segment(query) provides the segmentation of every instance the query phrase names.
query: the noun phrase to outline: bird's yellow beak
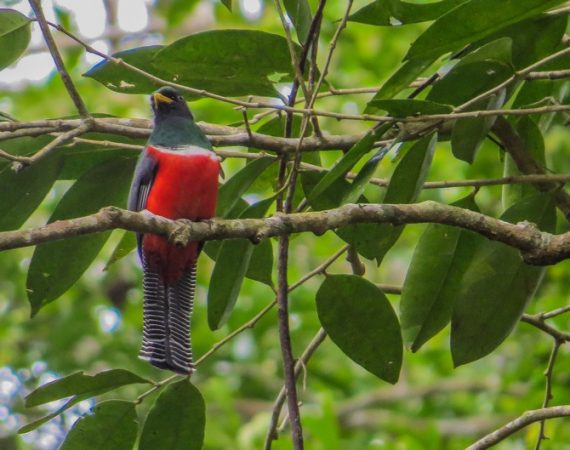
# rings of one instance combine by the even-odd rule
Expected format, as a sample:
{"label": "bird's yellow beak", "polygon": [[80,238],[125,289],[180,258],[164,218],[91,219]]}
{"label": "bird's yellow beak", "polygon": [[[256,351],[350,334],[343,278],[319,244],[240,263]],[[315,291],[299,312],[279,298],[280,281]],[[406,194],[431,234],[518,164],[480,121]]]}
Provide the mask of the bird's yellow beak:
{"label": "bird's yellow beak", "polygon": [[153,97],[155,104],[162,103],[171,104],[174,100],[158,92],[153,93]]}

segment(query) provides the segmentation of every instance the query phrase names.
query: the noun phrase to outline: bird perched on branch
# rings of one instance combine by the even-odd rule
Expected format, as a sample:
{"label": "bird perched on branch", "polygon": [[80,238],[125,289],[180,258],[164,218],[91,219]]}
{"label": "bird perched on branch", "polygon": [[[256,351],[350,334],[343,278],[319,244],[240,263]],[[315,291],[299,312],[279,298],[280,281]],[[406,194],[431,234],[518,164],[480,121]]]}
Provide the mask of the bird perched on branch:
{"label": "bird perched on branch", "polygon": [[[196,124],[184,98],[172,87],[163,87],[151,95],[151,104],[154,115],[154,128],[145,149],[138,160],[128,200],[128,208],[133,211],[146,211],[171,219],[183,219],[198,220],[211,218],[215,215],[220,167],[220,161],[213,151],[209,141]],[[196,282],[196,262],[202,246],[201,242],[190,242],[186,247],[178,247],[170,243],[166,237],[150,234],[137,234],[138,250],[144,272],[143,284],[144,294],[144,321],[143,340],[139,357],[162,369],[168,369],[181,374],[190,374],[193,370],[190,330],[190,322]]]}

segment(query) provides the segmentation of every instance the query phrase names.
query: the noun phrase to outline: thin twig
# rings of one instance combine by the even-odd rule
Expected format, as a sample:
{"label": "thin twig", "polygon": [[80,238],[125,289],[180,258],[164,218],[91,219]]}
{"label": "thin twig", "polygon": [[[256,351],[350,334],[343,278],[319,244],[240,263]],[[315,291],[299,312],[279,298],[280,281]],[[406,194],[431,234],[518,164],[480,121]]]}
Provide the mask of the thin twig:
{"label": "thin twig", "polygon": [[[43,158],[49,154],[59,146],[87,132],[91,129],[92,125],[91,121],[84,121],[76,128],[68,131],[59,135],[53,140],[36,152],[33,156],[29,157],[24,156],[20,157],[12,155],[9,159],[16,162],[17,166],[15,168],[18,170],[24,167],[32,164]],[[1,156],[5,156],[7,152],[2,152]]]}
{"label": "thin twig", "polygon": [[521,322],[527,323],[537,328],[553,337],[557,341],[570,342],[570,333],[563,332],[553,327],[545,322],[542,318],[540,314],[534,315],[524,314],[521,318]]}
{"label": "thin twig", "polygon": [[[550,401],[553,397],[552,392],[552,382],[553,370],[557,355],[560,347],[565,341],[555,338],[547,366],[544,375],[546,380],[545,393],[544,402],[543,400],[542,408],[548,407]],[[541,445],[542,441],[549,438],[545,434],[545,427],[546,419],[542,419],[540,422],[540,426],[539,435],[535,446],[535,450],[540,450]]]}
{"label": "thin twig", "polygon": [[561,417],[566,417],[570,416],[570,406],[558,406],[528,411],[516,419],[508,423],[469,446],[466,450],[485,450],[502,441],[511,435],[529,425],[538,421]]}
{"label": "thin twig", "polygon": [[543,320],[547,320],[569,312],[570,312],[570,305],[566,305],[568,306],[561,307],[551,311],[540,314],[540,316]]}
{"label": "thin twig", "polygon": [[[265,441],[264,450],[270,450],[272,445],[273,440],[277,439],[276,432],[279,422],[279,417],[287,394],[286,388],[283,386],[276,399],[272,411],[272,415],[269,429]],[[296,363],[294,369],[294,378],[297,379],[302,369],[307,363],[318,347],[323,342],[327,335],[325,331],[321,328],[313,338]]]}

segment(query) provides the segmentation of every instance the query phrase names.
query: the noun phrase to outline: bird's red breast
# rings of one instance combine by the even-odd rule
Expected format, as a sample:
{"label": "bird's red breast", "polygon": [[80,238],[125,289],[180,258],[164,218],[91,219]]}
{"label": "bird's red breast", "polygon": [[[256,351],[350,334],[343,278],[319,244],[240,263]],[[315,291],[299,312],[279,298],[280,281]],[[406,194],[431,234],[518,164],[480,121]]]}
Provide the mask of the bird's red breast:
{"label": "bird's red breast", "polygon": [[[214,152],[194,146],[190,146],[186,149],[169,150],[148,145],[146,151],[148,155],[156,160],[158,168],[147,199],[146,209],[155,214],[172,219],[182,219],[198,220],[212,218],[215,214],[217,197],[220,162]],[[190,243],[186,248],[181,248],[171,245],[165,237],[148,234],[143,239],[143,251],[150,264],[159,271],[165,282],[174,284],[181,276],[196,260],[198,251],[198,243]]]}

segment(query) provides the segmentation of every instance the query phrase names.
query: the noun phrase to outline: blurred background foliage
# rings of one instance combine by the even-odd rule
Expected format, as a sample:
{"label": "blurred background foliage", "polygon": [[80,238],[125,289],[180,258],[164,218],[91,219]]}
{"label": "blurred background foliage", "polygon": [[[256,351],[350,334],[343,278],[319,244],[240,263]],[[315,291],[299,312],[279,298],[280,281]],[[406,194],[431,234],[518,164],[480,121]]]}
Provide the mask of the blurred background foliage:
{"label": "blurred background foliage", "polygon": [[[345,357],[329,339],[323,343],[307,367],[300,390],[303,423],[308,449],[459,449],[528,409],[540,407],[544,396],[544,372],[551,349],[551,338],[523,322],[498,350],[476,362],[454,369],[450,356],[448,327],[416,353],[406,351],[399,382],[393,386],[381,381]],[[0,449],[55,449],[75,419],[93,404],[82,402],[63,416],[24,436],[14,434],[21,425],[42,414],[23,407],[23,396],[39,384],[81,370],[92,372],[121,367],[156,381],[167,376],[136,357],[141,338],[142,318],[141,271],[134,253],[105,269],[109,257],[123,233],[116,230],[99,256],[77,284],[32,319],[25,289],[27,271],[33,248],[14,250],[0,254]],[[271,0],[235,0],[231,12],[219,1],[147,0],[55,0],[42,2],[47,13],[90,42],[109,53],[142,45],[169,43],[196,31],[232,28],[262,30],[282,35],[282,28]],[[282,384],[282,372],[275,310],[248,329],[203,363],[192,379],[207,402],[205,449],[249,449],[262,447],[274,399]],[[410,44],[428,25],[378,27],[350,21],[339,42],[327,80],[335,88],[378,87],[396,70]],[[21,121],[70,116],[76,114],[34,24],[32,44],[26,56],[0,75],[0,110]],[[198,289],[193,322],[194,353],[199,356],[273,300],[274,294],[267,285],[245,280],[236,307],[226,325],[214,332],[208,328],[205,300],[213,262],[203,255],[198,269]],[[115,93],[81,75],[96,62],[71,42],[57,35],[68,69],[90,111],[122,117],[150,117],[147,96]],[[449,142],[439,142],[428,180],[501,177],[503,155],[491,141],[485,141],[472,166],[453,158]],[[320,327],[315,307],[315,294],[324,277],[318,276],[300,287],[290,297],[292,338],[295,355],[299,355]],[[401,286],[414,248],[425,226],[409,226],[380,266],[366,261],[366,278],[373,282]],[[292,283],[327,259],[344,243],[332,232],[319,237],[300,235],[292,240],[289,279]],[[551,310],[568,304],[570,264],[567,260],[547,269],[545,281],[527,311],[531,313]],[[546,135],[547,164],[561,174],[570,171],[570,134],[561,122]],[[196,119],[221,125],[241,122],[243,113],[230,105],[205,98],[190,103]],[[557,360],[553,378],[554,403],[568,403],[570,384],[570,357],[564,345]],[[328,97],[319,102],[320,109],[349,113],[361,113],[373,94]],[[323,58],[346,3],[329,1],[325,7],[319,49]],[[43,225],[71,182],[59,181],[24,226]],[[570,425],[564,419],[549,421],[544,449],[570,449]],[[482,187],[476,198],[482,211],[497,217],[501,211],[501,187]],[[368,130],[368,123],[321,118],[321,127],[336,134],[355,134]],[[420,199],[451,203],[472,192],[469,187],[422,191]],[[535,424],[499,445],[498,449],[523,449],[534,445],[539,428]],[[145,390],[134,384],[102,397],[132,399]],[[386,157],[374,175],[384,178],[391,176],[395,163]],[[224,163],[226,178],[239,170],[245,161],[228,158]],[[101,15],[104,22],[99,32],[85,33],[86,13],[95,23]],[[29,14],[28,2],[3,0],[0,4]],[[276,450],[292,448],[288,432],[283,432],[274,444]],[[350,273],[350,264],[340,258],[327,272]],[[570,314],[552,321],[559,329],[570,330]],[[372,186],[365,193],[370,200],[379,201],[384,190]],[[342,152],[324,152],[323,165],[331,165]],[[387,295],[397,312],[399,295]],[[129,13],[140,18],[136,27],[126,19]],[[151,403],[145,400],[138,410],[142,417]],[[356,1],[353,12],[370,2]],[[250,194],[259,194],[260,185],[253,185]],[[565,231],[568,225],[559,219],[559,231]]]}

